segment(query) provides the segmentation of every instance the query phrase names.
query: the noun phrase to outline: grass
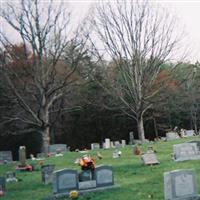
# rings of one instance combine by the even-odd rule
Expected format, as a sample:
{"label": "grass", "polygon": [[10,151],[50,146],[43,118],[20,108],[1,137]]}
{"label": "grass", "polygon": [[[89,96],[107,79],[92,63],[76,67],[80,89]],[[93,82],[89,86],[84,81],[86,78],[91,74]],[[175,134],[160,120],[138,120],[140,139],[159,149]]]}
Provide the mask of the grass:
{"label": "grass", "polygon": [[[160,162],[160,165],[150,166],[145,166],[141,164],[140,156],[133,155],[133,148],[130,146],[121,150],[122,152],[122,157],[118,159],[113,159],[112,154],[113,150],[102,150],[100,151],[104,159],[96,161],[98,165],[103,164],[108,165],[112,165],[114,173],[115,183],[120,185],[121,188],[87,194],[79,197],[78,200],[147,200],[149,199],[160,200],[164,199],[163,173],[169,171],[177,169],[192,169],[190,168],[196,169],[198,185],[200,186],[200,161],[198,160],[179,162],[173,162],[171,159],[172,148],[173,144],[181,143],[193,140],[200,140],[200,138],[196,136],[197,137],[171,141],[169,142],[159,142],[152,144],[155,150],[157,150],[157,157]],[[7,183],[6,187],[7,191],[6,195],[1,200],[41,200],[48,196],[52,193],[51,185],[46,186],[41,183],[41,171],[35,171],[33,172],[18,172],[16,177],[20,179],[20,181],[16,183]],[[82,155],[81,153],[73,152],[68,152],[62,157],[53,157],[45,159],[45,164],[56,164],[56,169],[70,168],[71,169],[80,169],[80,167],[74,164],[74,160]],[[12,171],[18,163],[11,165],[0,165],[0,176],[4,175],[8,171]],[[146,152],[148,146],[146,145],[141,146],[142,152]],[[90,151],[90,155],[96,157],[96,152],[94,151]],[[199,191],[200,194],[200,187]]]}

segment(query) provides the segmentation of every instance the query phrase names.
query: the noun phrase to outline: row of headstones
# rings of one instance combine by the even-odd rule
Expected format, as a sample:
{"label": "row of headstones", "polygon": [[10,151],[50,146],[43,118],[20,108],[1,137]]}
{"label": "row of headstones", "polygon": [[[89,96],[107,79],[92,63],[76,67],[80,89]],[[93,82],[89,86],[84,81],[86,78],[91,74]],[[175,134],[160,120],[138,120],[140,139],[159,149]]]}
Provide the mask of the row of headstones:
{"label": "row of headstones", "polygon": [[[179,144],[173,145],[173,160],[177,162],[180,161],[192,160],[196,160],[200,159],[200,141],[189,141],[191,142]],[[144,164],[148,165],[159,164],[159,161],[158,161],[155,153],[151,151],[147,151],[147,153],[143,154],[141,157],[142,160]]]}
{"label": "row of headstones", "polygon": [[45,185],[46,184],[52,183],[53,187],[53,193],[56,194],[69,192],[69,191],[74,189],[77,190],[83,190],[90,189],[107,186],[114,185],[114,179],[113,174],[112,167],[108,166],[100,166],[96,167],[93,171],[89,170],[85,170],[80,173],[79,174],[77,170],[68,169],[64,169],[56,171],[54,171],[55,167],[55,165],[47,165],[42,167],[42,181]]}
{"label": "row of headstones", "polygon": [[[166,134],[166,139],[169,140],[173,140],[181,138],[180,137],[177,132],[172,131],[167,133]],[[191,137],[195,135],[195,134],[194,130],[184,130],[182,129],[180,133],[181,136],[184,137]]]}
{"label": "row of headstones", "polygon": [[[80,182],[78,177],[79,175],[77,170],[73,170],[65,169],[53,172],[53,190],[54,194],[66,193],[73,189],[78,190],[90,189],[107,186],[114,185],[114,180],[112,171],[111,167],[107,166],[102,166],[96,168],[93,175],[94,176],[94,180]],[[187,169],[183,170],[177,170],[169,172],[164,172],[164,188],[165,200],[175,200],[192,199],[196,199],[199,195],[198,196],[197,182],[195,170],[191,169]],[[6,184],[5,177],[0,177],[0,191],[6,192]]]}
{"label": "row of headstones", "polygon": [[[12,153],[11,151],[0,151],[0,164],[12,163],[13,162],[13,158]],[[56,154],[58,152],[62,152],[62,153],[67,151],[70,149],[68,149],[66,144],[52,144],[54,145],[49,145],[49,153]],[[26,159],[26,148],[22,146],[20,146],[19,149],[19,160],[21,164],[21,165],[25,165]],[[38,158],[43,157],[44,157],[44,153],[38,153],[37,156]]]}
{"label": "row of headstones", "polygon": [[[124,148],[126,145],[126,140],[121,140],[121,142],[119,141],[111,141],[108,137],[107,139],[106,137],[105,142],[103,142],[102,146],[104,149],[117,148]],[[101,148],[101,145],[98,143],[92,143],[91,145],[91,149],[93,150],[97,150]]]}

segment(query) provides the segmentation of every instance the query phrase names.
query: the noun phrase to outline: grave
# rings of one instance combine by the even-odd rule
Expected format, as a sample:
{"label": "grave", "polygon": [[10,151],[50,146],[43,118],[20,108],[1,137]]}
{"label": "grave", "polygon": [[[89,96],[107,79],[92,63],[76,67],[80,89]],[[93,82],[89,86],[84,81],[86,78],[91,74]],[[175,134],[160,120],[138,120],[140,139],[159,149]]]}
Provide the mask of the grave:
{"label": "grave", "polygon": [[114,188],[118,187],[120,186],[114,186],[114,179],[113,174],[112,167],[108,166],[102,166],[99,166],[92,170],[84,170],[80,173],[76,170],[65,169],[53,172],[53,189],[54,197],[60,197],[67,196],[71,190],[78,190],[80,194],[81,193],[84,193],[102,190]]}
{"label": "grave", "polygon": [[196,160],[200,159],[200,153],[196,143],[182,143],[184,144],[179,144],[173,145],[173,157],[174,161],[179,161],[192,160]]}
{"label": "grave", "polygon": [[67,145],[65,144],[52,144],[54,145],[49,145],[49,153],[54,154],[59,153],[63,153],[67,151],[68,149],[67,150]]}
{"label": "grave", "polygon": [[19,157],[20,167],[25,167],[26,165],[26,147],[24,146],[20,146],[19,149]]}
{"label": "grave", "polygon": [[59,170],[54,172],[53,175],[53,193],[55,194],[60,193],[64,193],[68,192],[72,190],[77,190],[78,188],[78,174],[77,170],[67,169],[62,169],[64,170]]}
{"label": "grave", "polygon": [[141,161],[142,159],[143,164],[148,165],[153,165],[161,163],[158,161],[155,153],[145,153],[147,154],[143,154],[141,157]]}
{"label": "grave", "polygon": [[5,177],[0,177],[0,191],[4,194],[5,194],[6,188],[6,181]]}
{"label": "grave", "polygon": [[117,148],[121,148],[121,145],[119,141],[115,141],[114,144],[115,147]]}
{"label": "grave", "polygon": [[180,138],[178,134],[175,132],[168,132],[167,134],[166,132],[166,137],[167,141],[172,140],[179,139]]}
{"label": "grave", "polygon": [[110,143],[111,148],[115,148],[114,142],[112,140]]}
{"label": "grave", "polygon": [[113,158],[116,159],[114,158],[119,158],[120,156],[118,152],[120,152],[116,149],[113,153]]}
{"label": "grave", "polygon": [[107,138],[105,140],[105,149],[109,149],[110,147],[110,140],[111,139]]}
{"label": "grave", "polygon": [[113,185],[114,185],[114,178],[112,168],[111,166],[99,166],[95,168],[94,173],[94,178],[96,181],[97,188],[98,187],[106,186]]}
{"label": "grave", "polygon": [[135,133],[131,132],[129,134],[129,144],[132,145],[134,144],[134,134]]}
{"label": "grave", "polygon": [[16,177],[16,173],[11,171],[10,172],[6,172],[6,182],[17,182],[18,180]]}
{"label": "grave", "polygon": [[42,182],[46,185],[50,183],[52,183],[53,178],[53,174],[55,167],[55,165],[43,165],[42,167],[41,165],[42,180]]}
{"label": "grave", "polygon": [[194,130],[185,130],[185,137],[191,137],[195,135],[195,134]]}
{"label": "grave", "polygon": [[164,175],[164,186],[165,200],[190,200],[199,199],[198,196],[199,196],[197,192],[197,185],[196,174],[194,170],[192,169],[186,169],[182,170],[177,170],[169,172],[165,172]]}
{"label": "grave", "polygon": [[126,140],[121,140],[121,145],[123,149],[126,145]]}
{"label": "grave", "polygon": [[91,145],[91,149],[94,150],[99,150],[100,148],[100,144],[98,143],[92,143]]}
{"label": "grave", "polygon": [[0,164],[5,164],[14,162],[13,161],[12,152],[10,151],[0,151]]}

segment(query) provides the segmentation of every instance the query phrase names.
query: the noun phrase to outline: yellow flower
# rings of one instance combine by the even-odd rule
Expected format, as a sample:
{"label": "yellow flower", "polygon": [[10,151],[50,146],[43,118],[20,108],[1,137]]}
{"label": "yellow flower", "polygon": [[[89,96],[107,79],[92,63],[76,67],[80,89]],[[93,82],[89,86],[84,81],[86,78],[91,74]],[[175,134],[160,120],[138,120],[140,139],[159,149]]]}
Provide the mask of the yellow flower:
{"label": "yellow flower", "polygon": [[72,191],[70,191],[69,196],[71,199],[77,199],[78,197],[78,191],[74,190]]}

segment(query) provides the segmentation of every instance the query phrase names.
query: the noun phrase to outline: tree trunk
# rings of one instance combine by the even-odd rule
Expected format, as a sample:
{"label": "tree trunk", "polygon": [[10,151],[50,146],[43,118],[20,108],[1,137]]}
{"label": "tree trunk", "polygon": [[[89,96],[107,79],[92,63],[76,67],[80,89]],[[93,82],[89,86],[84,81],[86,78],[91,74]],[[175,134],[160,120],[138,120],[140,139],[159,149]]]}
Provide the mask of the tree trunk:
{"label": "tree trunk", "polygon": [[144,126],[143,121],[143,117],[141,116],[137,118],[139,119],[137,121],[138,135],[140,141],[141,139],[141,142],[145,142]]}
{"label": "tree trunk", "polygon": [[50,140],[50,136],[49,133],[50,135],[50,130],[49,126],[46,126],[42,132],[42,137],[43,141],[42,142],[42,152],[46,154],[46,156],[49,152],[48,153],[49,149]]}

